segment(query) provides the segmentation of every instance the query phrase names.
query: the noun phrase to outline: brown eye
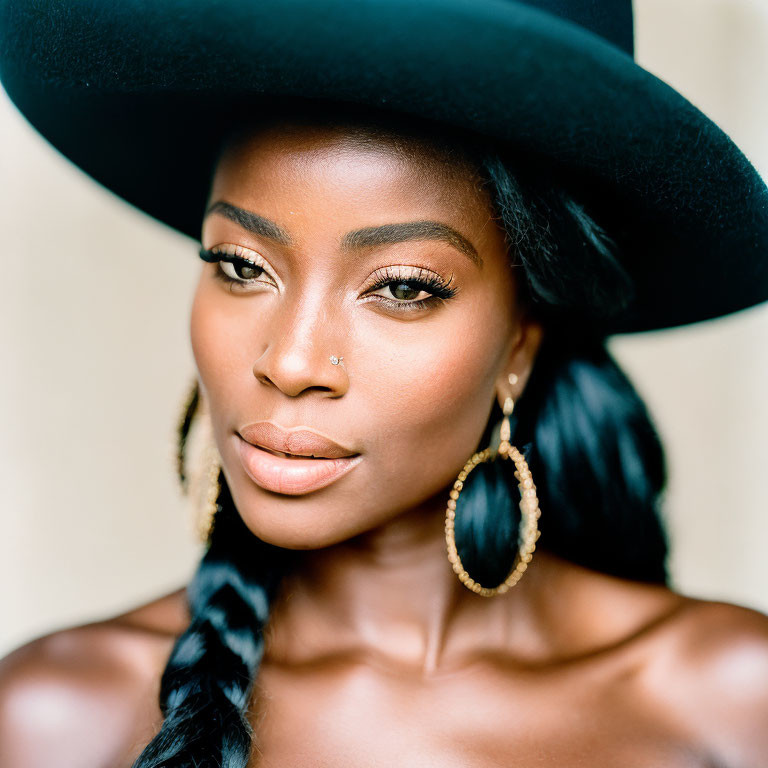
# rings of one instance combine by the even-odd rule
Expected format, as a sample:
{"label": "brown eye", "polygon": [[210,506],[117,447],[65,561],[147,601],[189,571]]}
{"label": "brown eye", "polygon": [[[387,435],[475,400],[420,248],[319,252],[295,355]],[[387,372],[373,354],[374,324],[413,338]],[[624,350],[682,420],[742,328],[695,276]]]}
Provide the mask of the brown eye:
{"label": "brown eye", "polygon": [[421,289],[413,288],[409,283],[405,282],[393,283],[388,284],[395,287],[390,287],[390,292],[396,299],[405,300],[411,300],[416,298],[421,293]]}
{"label": "brown eye", "polygon": [[262,267],[239,260],[235,262],[220,261],[219,265],[221,270],[230,278],[234,280],[244,281],[256,279],[262,276],[265,271]]}
{"label": "brown eye", "polygon": [[[411,311],[420,310],[439,305],[458,293],[458,287],[452,286],[453,274],[447,280],[425,268],[416,267],[414,275],[392,267],[385,267],[380,273],[378,278],[369,290],[377,302],[389,309],[397,311]],[[380,290],[386,291],[389,296],[375,292]]]}

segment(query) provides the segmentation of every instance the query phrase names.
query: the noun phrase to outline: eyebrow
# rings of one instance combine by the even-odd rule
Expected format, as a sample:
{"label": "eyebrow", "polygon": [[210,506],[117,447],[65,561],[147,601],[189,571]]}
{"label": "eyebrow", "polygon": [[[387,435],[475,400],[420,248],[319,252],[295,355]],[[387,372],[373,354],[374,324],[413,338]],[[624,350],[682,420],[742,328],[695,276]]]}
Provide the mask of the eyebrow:
{"label": "eyebrow", "polygon": [[[462,234],[448,225],[440,222],[426,220],[367,227],[349,232],[342,238],[341,245],[342,249],[348,251],[396,243],[413,241],[436,240],[446,242],[465,255],[478,266],[482,266],[483,261],[473,244]],[[218,213],[233,221],[248,231],[267,238],[283,245],[293,245],[289,234],[274,222],[253,212],[237,207],[220,199],[208,207],[205,214]]]}
{"label": "eyebrow", "polygon": [[403,223],[390,224],[356,230],[345,235],[342,241],[342,249],[350,250],[373,246],[410,241],[436,240],[446,242],[467,256],[478,266],[482,266],[482,260],[472,243],[455,229],[443,223],[428,220]]}
{"label": "eyebrow", "polygon": [[238,207],[221,200],[209,206],[205,213],[205,217],[212,213],[219,213],[238,224],[248,231],[267,238],[284,245],[291,245],[292,241],[289,235],[275,223],[270,220],[252,212]]}

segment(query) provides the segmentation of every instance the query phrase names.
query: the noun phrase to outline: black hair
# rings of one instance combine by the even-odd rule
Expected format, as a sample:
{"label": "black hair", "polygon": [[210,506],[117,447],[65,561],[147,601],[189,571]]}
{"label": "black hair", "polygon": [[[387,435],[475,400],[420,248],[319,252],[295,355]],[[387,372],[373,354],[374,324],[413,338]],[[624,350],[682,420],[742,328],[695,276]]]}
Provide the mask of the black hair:
{"label": "black hair", "polygon": [[[516,154],[462,137],[455,142],[443,128],[426,132],[425,144],[457,162],[468,157],[490,197],[494,213],[507,238],[511,268],[521,275],[519,300],[546,328],[526,389],[515,404],[512,441],[524,452],[535,481],[541,510],[539,547],[586,567],[620,577],[660,584],[666,583],[667,542],[658,507],[667,478],[663,448],[644,403],[606,348],[598,320],[630,303],[633,288],[613,233],[600,226],[584,204],[538,162],[522,163]],[[290,566],[292,553],[259,540],[244,526],[221,473],[222,488],[210,544],[188,588],[191,625],[176,641],[161,680],[160,705],[165,719],[159,732],[134,763],[133,768],[188,768],[204,765],[245,768],[255,744],[248,718],[249,700],[263,652],[264,628],[282,576]],[[456,540],[464,566],[481,585],[496,585],[507,575],[517,544],[517,490],[511,462],[496,462],[472,473],[461,494],[456,523]],[[199,399],[194,391],[179,429],[179,477],[184,480],[183,448]],[[388,118],[367,123],[362,135],[413,136],[412,125],[380,128]],[[502,411],[495,405],[483,438],[486,442]]]}

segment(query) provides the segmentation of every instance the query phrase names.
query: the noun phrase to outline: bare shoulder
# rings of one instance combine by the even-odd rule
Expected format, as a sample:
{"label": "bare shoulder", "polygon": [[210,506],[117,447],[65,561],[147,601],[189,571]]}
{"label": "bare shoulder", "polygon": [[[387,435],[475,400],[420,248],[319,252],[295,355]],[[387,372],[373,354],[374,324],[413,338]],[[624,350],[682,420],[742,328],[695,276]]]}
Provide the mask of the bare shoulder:
{"label": "bare shoulder", "polygon": [[[663,731],[672,733],[706,764],[732,768],[764,768],[768,751],[768,616],[758,611],[727,603],[694,599],[680,594],[663,585],[634,582],[570,566],[564,572],[575,587],[571,599],[581,623],[587,622],[592,629],[588,647],[606,648],[615,663],[606,665],[608,683],[622,694],[635,715],[656,722]],[[568,626],[569,637],[579,635]]]}
{"label": "bare shoulder", "polygon": [[53,632],[28,642],[0,660],[0,764],[3,768],[74,767],[129,765],[154,734],[162,719],[157,702],[161,674],[176,638],[186,627],[185,591],[181,589],[114,617]]}
{"label": "bare shoulder", "polygon": [[657,634],[646,669],[645,682],[661,706],[669,707],[696,743],[705,745],[722,765],[734,768],[751,768],[763,765],[768,751],[768,616],[754,610],[726,603],[684,598],[678,610],[668,618]]}

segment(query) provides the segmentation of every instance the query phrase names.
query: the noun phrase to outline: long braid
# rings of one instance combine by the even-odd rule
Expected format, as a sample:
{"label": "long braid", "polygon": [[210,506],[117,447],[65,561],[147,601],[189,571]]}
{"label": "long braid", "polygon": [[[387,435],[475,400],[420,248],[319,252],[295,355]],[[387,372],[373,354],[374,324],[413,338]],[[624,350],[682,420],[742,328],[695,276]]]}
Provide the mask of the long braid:
{"label": "long braid", "polygon": [[[253,733],[247,715],[253,685],[263,654],[265,625],[289,555],[287,551],[262,542],[249,531],[238,514],[222,474],[216,521],[208,550],[202,559],[188,589],[191,624],[175,643],[161,679],[160,708],[165,718],[160,730],[133,764],[133,768],[195,768],[212,765],[230,768],[246,768],[251,751]],[[192,420],[184,417],[180,427],[180,443],[186,440]],[[182,444],[180,467],[184,464]]]}

